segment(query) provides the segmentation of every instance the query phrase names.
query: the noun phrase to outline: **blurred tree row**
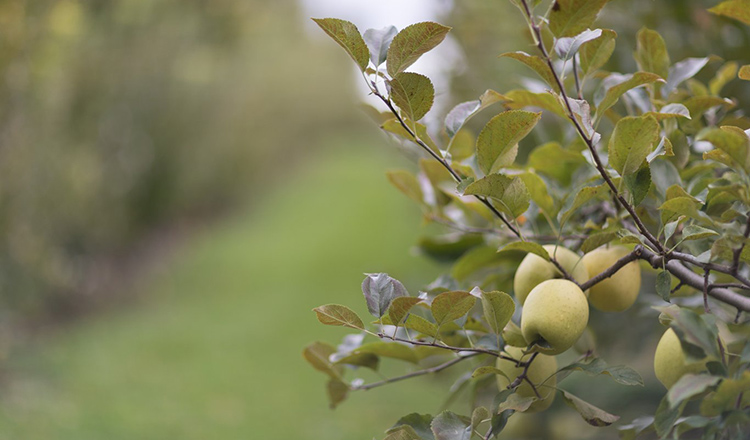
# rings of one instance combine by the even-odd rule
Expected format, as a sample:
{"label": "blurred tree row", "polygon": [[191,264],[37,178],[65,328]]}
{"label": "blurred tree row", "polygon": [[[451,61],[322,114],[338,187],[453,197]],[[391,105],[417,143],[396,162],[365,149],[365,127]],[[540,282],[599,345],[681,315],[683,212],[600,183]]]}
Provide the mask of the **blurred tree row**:
{"label": "blurred tree row", "polygon": [[349,92],[327,73],[346,64],[330,47],[321,49],[306,40],[291,0],[268,2],[257,0],[116,0],[104,2],[66,0],[0,0],[0,305],[7,319],[8,311],[32,314],[45,309],[44,305],[77,302],[89,279],[101,269],[101,258],[123,254],[150,231],[183,217],[198,215],[234,205],[262,180],[271,177],[269,162],[287,169],[291,152],[302,153],[316,142],[316,135],[349,119],[348,111],[336,105]]}

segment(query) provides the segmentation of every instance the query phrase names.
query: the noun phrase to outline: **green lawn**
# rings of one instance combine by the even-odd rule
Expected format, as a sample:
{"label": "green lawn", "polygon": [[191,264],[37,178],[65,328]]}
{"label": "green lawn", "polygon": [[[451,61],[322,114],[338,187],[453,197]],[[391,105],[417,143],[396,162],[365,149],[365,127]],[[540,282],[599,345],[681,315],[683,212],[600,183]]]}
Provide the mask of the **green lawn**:
{"label": "green lawn", "polygon": [[436,412],[445,391],[429,378],[421,378],[405,387],[386,387],[354,395],[334,412],[328,409],[324,391],[325,376],[309,367],[300,356],[304,345],[318,338],[336,344],[347,331],[318,324],[310,308],[333,301],[351,306],[364,317],[366,313],[359,286],[365,272],[385,271],[402,280],[413,293],[436,275],[439,269],[409,251],[419,231],[419,211],[385,181],[383,171],[399,165],[397,153],[379,154],[383,143],[339,142],[296,167],[297,171],[268,185],[248,212],[235,216],[185,243],[178,257],[145,286],[137,302],[85,320],[25,348],[6,364],[1,394],[0,439],[140,439],[303,439],[318,440],[383,438],[382,431],[407,411]]}

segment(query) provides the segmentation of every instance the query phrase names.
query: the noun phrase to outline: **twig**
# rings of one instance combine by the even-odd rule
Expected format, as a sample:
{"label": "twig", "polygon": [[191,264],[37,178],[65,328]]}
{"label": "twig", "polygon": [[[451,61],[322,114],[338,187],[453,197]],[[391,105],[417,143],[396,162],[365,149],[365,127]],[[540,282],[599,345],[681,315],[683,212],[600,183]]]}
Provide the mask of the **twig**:
{"label": "twig", "polygon": [[534,360],[539,354],[539,352],[534,352],[529,359],[529,360],[523,363],[524,369],[520,375],[512,382],[507,386],[507,389],[513,389],[517,387],[525,380],[531,387],[538,399],[541,397],[536,388],[536,387],[530,380],[527,376],[529,368]]}
{"label": "twig", "polygon": [[750,286],[745,286],[747,285],[736,283],[714,283],[710,286],[717,288],[733,288],[745,290],[750,290]]}
{"label": "twig", "polygon": [[437,373],[452,366],[461,362],[462,361],[479,355],[479,353],[473,353],[464,356],[460,356],[437,366],[417,371],[400,376],[382,380],[382,381],[362,385],[350,388],[353,390],[367,390],[371,389],[392,383],[420,376],[424,375]]}
{"label": "twig", "polygon": [[523,7],[524,12],[533,32],[536,45],[540,51],[560,91],[561,96],[566,108],[568,117],[572,122],[581,139],[585,142],[594,160],[597,169],[609,187],[616,199],[628,212],[635,223],[639,231],[654,247],[660,253],[664,253],[664,248],[658,240],[645,226],[635,211],[635,210],[619,192],[611,177],[604,167],[593,142],[578,121],[572,108],[563,83],[555,69],[550,56],[544,44],[541,29],[535,20],[526,0],[519,1]]}
{"label": "twig", "polygon": [[705,269],[704,271],[703,290],[703,294],[704,312],[706,313],[710,313],[710,310],[708,302],[708,295],[709,283],[710,269]]}
{"label": "twig", "polygon": [[[635,247],[639,250],[640,254],[639,258],[646,260],[655,268],[661,268],[663,267],[685,284],[700,291],[703,289],[704,282],[703,277],[682,264],[682,262],[668,258],[673,255],[661,256],[640,245]],[[750,311],[750,298],[739,294],[729,289],[709,286],[707,294],[712,297],[745,312]]]}
{"label": "twig", "polygon": [[640,253],[638,249],[636,249],[618,260],[609,268],[580,285],[581,289],[585,291],[586,290],[600,282],[612,276],[624,266],[640,257]]}
{"label": "twig", "polygon": [[[388,98],[381,94],[377,88],[373,87],[371,89],[374,95],[378,97],[389,109],[396,118],[400,124],[414,140],[422,148],[443,166],[451,175],[456,182],[460,183],[462,179],[446,160],[433,151],[429,146],[425,144],[413,130],[405,122]],[[484,197],[475,195],[473,196],[482,203],[489,209],[518,237],[521,238],[521,234],[505,217],[502,213]]]}
{"label": "twig", "polygon": [[440,344],[433,342],[427,342],[415,340],[410,340],[397,337],[392,337],[378,332],[377,336],[382,339],[387,339],[395,341],[402,342],[417,346],[422,346],[435,347],[457,352],[466,352],[478,354],[488,354],[503,359],[515,362],[519,362],[514,358],[503,355],[496,351],[479,348],[463,347],[458,347]]}

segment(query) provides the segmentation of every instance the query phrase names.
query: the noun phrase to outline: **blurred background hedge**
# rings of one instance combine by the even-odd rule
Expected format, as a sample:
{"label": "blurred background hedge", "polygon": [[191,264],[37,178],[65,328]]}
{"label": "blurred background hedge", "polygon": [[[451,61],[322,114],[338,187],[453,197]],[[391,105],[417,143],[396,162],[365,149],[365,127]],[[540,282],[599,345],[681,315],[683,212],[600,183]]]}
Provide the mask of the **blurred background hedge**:
{"label": "blurred background hedge", "polygon": [[264,189],[263,182],[303,158],[323,133],[357,124],[350,108],[334,105],[352,91],[329,71],[346,71],[348,64],[333,51],[308,42],[293,0],[268,1],[255,0],[114,0],[106,2],[62,0],[4,0],[0,1],[0,261],[0,310],[34,316],[52,310],[69,312],[110,287],[126,257],[143,239],[152,241],[177,221],[209,217]]}

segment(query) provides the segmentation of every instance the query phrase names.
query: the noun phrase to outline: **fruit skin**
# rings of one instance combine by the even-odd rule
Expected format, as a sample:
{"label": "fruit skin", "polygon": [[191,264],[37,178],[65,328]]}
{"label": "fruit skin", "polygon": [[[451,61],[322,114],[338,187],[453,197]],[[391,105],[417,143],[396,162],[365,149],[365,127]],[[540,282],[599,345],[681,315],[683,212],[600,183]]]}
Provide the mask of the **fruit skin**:
{"label": "fruit skin", "polygon": [[529,294],[523,307],[521,319],[521,329],[525,339],[531,343],[543,339],[551,348],[537,347],[537,351],[552,355],[562,353],[574,345],[587,326],[589,314],[589,305],[585,295],[577,285],[568,280],[554,279],[545,281],[536,286]]}
{"label": "fruit skin", "polygon": [[[540,283],[550,279],[564,278],[553,263],[547,261],[535,254],[529,253],[521,262],[514,276],[514,293],[519,303],[523,305],[530,291]],[[562,267],[579,283],[583,283],[589,279],[589,275],[584,264],[580,261],[581,259],[577,254],[570,250],[561,246],[549,245],[544,245],[543,248],[548,252],[550,256],[555,258]]]}
{"label": "fruit skin", "polygon": [[[610,277],[598,283],[589,289],[589,302],[594,308],[606,312],[621,312],[631,307],[637,299],[641,284],[641,270],[637,260],[627,264]],[[627,248],[619,246],[599,247],[583,256],[582,261],[591,277],[595,276],[612,266],[616,261],[625,256],[630,252]]]}
{"label": "fruit skin", "polygon": [[662,336],[657,346],[654,356],[654,369],[657,379],[668,389],[681,378],[684,374],[691,373],[699,373],[706,370],[706,363],[709,359],[690,363],[687,362],[678,337],[670,327]]}
{"label": "fruit skin", "polygon": [[[534,401],[526,412],[529,413],[542,411],[550,406],[554,400],[556,392],[555,388],[549,388],[556,386],[557,381],[555,375],[544,383],[550,386],[538,387],[538,385],[557,371],[558,365],[555,357],[539,354],[534,360],[529,368],[527,375],[530,381],[534,383],[542,399]],[[497,376],[498,387],[500,391],[505,390],[510,383],[523,372],[523,367],[516,367],[514,362],[498,358],[495,366],[509,377],[507,378],[499,374]],[[530,354],[523,356],[523,349],[516,347],[506,346],[505,351],[514,358],[522,361],[526,361],[530,358]],[[522,397],[536,397],[533,389],[525,380],[518,387],[516,393]]]}

